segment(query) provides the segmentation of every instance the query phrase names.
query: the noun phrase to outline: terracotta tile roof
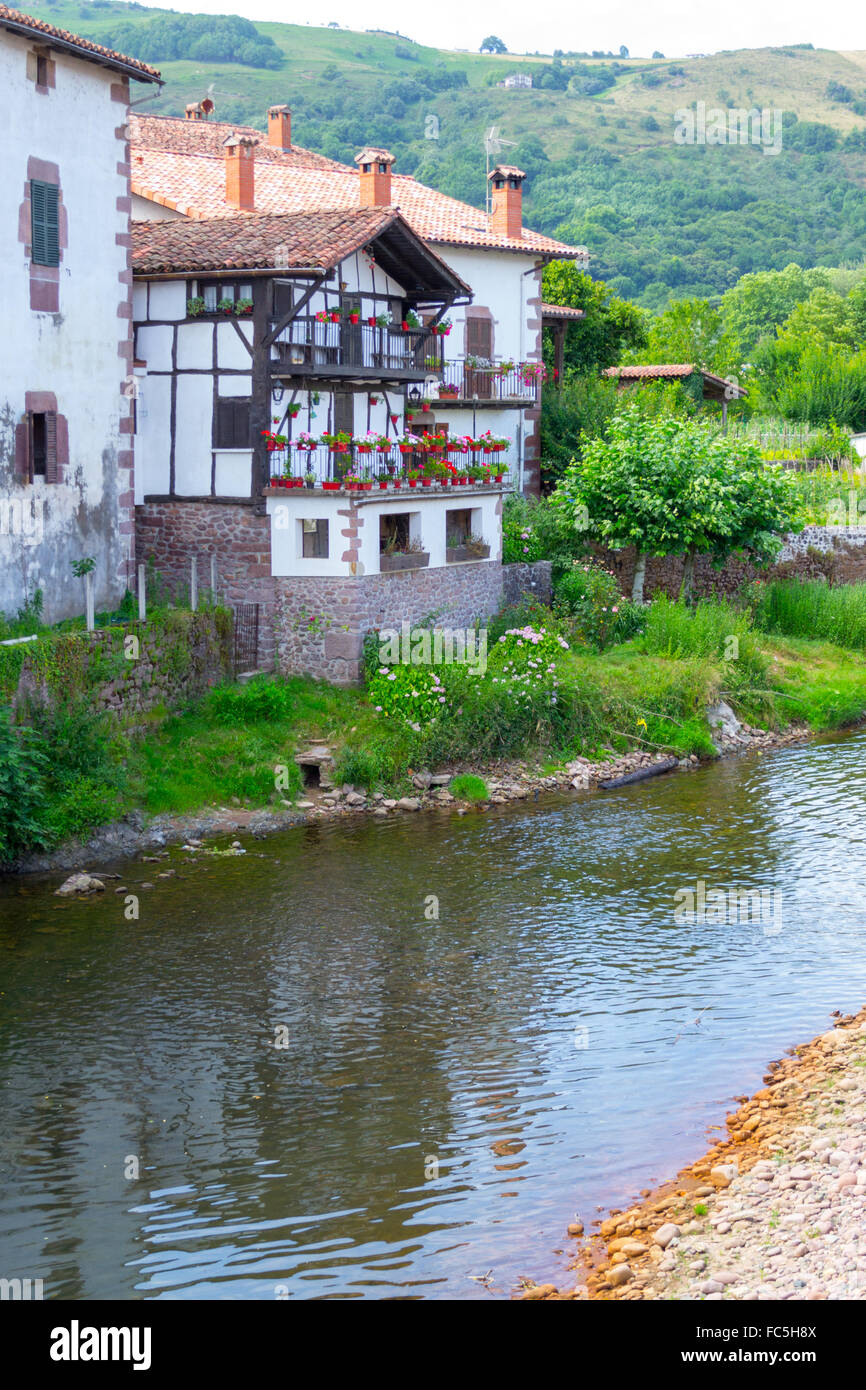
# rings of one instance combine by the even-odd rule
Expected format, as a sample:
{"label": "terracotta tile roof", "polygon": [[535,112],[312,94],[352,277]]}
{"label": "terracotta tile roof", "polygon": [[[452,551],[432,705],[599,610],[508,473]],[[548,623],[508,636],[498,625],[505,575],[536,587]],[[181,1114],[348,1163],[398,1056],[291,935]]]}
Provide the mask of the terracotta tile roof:
{"label": "terracotta tile roof", "polygon": [[221,156],[225,139],[233,135],[248,136],[257,140],[256,163],[275,162],[287,167],[342,170],[346,167],[323,156],[297,146],[285,150],[268,145],[266,133],[251,127],[210,120],[192,120],[178,117],[137,114],[132,112],[130,116],[131,139],[134,147],[150,150],[193,155],[211,154]]}
{"label": "terracotta tile roof", "polygon": [[685,379],[697,372],[701,374],[704,384],[704,395],[706,399],[739,399],[748,397],[748,391],[733,381],[719,376],[693,363],[675,364],[635,364],[604,369],[603,375],[625,381],[664,379]]}
{"label": "terracotta tile roof", "polygon": [[158,70],[136,59],[110,49],[0,3],[0,25],[16,32],[27,31],[47,39],[54,40],[65,48],[77,50],[82,58],[91,58],[142,80],[161,81],[161,75]]}
{"label": "terracotta tile roof", "polygon": [[450,281],[452,288],[470,294],[469,288],[436,253],[425,247],[395,208],[356,208],[283,215],[240,214],[218,219],[175,219],[167,221],[133,221],[132,228],[134,273],[141,275],[250,269],[316,267],[326,270],[389,231],[402,232],[401,246],[417,249],[433,273]]}
{"label": "terracotta tile roof", "polygon": [[627,379],[656,378],[683,378],[692,375],[696,369],[695,364],[688,363],[684,364],[661,364],[653,365],[637,364],[605,369],[603,375]]}
{"label": "terracotta tile roof", "polygon": [[[237,210],[225,202],[225,173],[222,141],[235,129],[261,138],[263,132],[207,121],[171,120],[168,130],[165,118],[132,116],[132,192],[194,218],[235,216]],[[587,258],[586,248],[565,245],[553,238],[525,229],[520,239],[493,232],[483,211],[424,185],[407,175],[392,174],[392,206],[399,209],[415,232],[429,243],[474,247],[560,258]],[[261,143],[256,150],[255,187],[256,212],[275,213],[305,212],[314,209],[358,208],[360,202],[358,170],[301,150],[284,151]]]}
{"label": "terracotta tile roof", "polygon": [[579,320],[585,317],[585,313],[583,309],[567,306],[563,306],[542,302],[541,307],[542,318],[554,320]]}

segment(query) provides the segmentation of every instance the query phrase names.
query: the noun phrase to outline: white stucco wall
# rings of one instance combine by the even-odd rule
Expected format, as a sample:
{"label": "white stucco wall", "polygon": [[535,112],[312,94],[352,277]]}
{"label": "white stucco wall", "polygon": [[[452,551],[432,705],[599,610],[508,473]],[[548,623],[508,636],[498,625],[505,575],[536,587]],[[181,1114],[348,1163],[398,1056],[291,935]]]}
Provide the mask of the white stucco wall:
{"label": "white stucco wall", "polygon": [[[375,493],[355,495],[361,498],[357,507],[364,523],[359,530],[359,562],[354,572],[349,562],[341,560],[347,544],[341,532],[346,526],[347,495],[339,492],[288,490],[284,496],[268,495],[267,510],[271,518],[271,553],[272,575],[279,577],[349,576],[353,573],[379,573],[379,520],[382,515],[410,514],[410,534],[430,555],[429,568],[444,566],[447,562],[446,529],[448,512],[472,509],[472,530],[491,545],[489,561],[475,561],[467,563],[488,563],[501,558],[501,527],[496,507],[502,493],[474,487],[462,488],[427,496],[424,490],[404,487],[399,494],[387,493],[382,501]],[[329,523],[329,555],[327,559],[303,558],[300,523],[301,519],[327,519]]]}
{"label": "white stucco wall", "polygon": [[[83,585],[71,579],[71,561],[94,556],[97,607],[113,606],[121,597],[133,538],[118,526],[120,488],[128,490],[128,474],[118,476],[117,453],[130,447],[129,437],[120,435],[120,421],[130,410],[120,388],[127,368],[117,353],[126,322],[118,316],[118,303],[127,294],[117,277],[127,266],[127,250],[115,238],[128,232],[128,213],[116,206],[128,194],[127,179],[116,167],[126,158],[126,144],[115,132],[126,122],[126,105],[111,99],[111,84],[120,82],[119,74],[54,50],[55,85],[42,95],[27,75],[26,55],[34,43],[0,29],[0,116],[3,150],[0,184],[0,292],[5,324],[0,381],[0,504],[41,505],[42,540],[23,543],[0,518],[0,611],[14,611],[41,588],[49,622],[83,611]],[[31,309],[29,261],[18,231],[31,157],[57,165],[68,234],[60,268],[58,314]],[[23,419],[27,391],[54,393],[59,414],[68,420],[69,458],[61,484],[22,484],[15,477],[15,425]]]}

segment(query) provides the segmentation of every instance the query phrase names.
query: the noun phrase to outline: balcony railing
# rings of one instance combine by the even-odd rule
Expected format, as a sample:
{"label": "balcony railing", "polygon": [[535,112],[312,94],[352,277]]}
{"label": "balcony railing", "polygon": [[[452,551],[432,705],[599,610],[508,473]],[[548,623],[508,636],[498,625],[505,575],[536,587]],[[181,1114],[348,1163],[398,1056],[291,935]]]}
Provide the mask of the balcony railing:
{"label": "balcony railing", "polygon": [[276,353],[275,370],[278,375],[318,375],[351,374],[360,371],[375,375],[397,373],[409,379],[421,380],[428,375],[439,375],[442,371],[443,338],[425,331],[362,323],[354,324],[344,319],[338,322],[321,322],[315,319],[298,319],[289,324],[275,341]]}
{"label": "balcony railing", "polygon": [[[374,489],[382,482],[398,480],[407,486],[409,473],[414,472],[424,475],[425,465],[430,458],[452,465],[458,476],[471,467],[489,473],[490,480],[502,475],[507,485],[508,475],[518,466],[514,443],[510,442],[505,449],[498,452],[475,449],[461,452],[454,446],[432,456],[422,449],[403,453],[396,445],[387,451],[364,452],[356,447],[337,450],[318,445],[313,449],[290,447],[268,453],[270,486],[277,486],[292,478],[296,487],[305,480],[305,475],[312,475],[314,486],[341,482],[349,474],[372,483]],[[450,478],[435,482],[433,486],[450,486]]]}
{"label": "balcony railing", "polygon": [[445,361],[439,388],[439,401],[446,405],[450,400],[459,403],[509,404],[536,405],[540,399],[541,387],[547,376],[542,364],[533,362],[519,363],[509,360],[487,362],[471,357],[457,357]]}

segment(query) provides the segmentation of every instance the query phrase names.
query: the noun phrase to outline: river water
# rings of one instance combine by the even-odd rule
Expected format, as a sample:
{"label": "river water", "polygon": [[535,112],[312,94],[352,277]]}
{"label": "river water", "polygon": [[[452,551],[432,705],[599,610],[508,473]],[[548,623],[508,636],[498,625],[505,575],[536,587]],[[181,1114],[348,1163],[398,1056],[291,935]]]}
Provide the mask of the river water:
{"label": "river water", "polygon": [[[305,828],[247,844],[246,856],[113,866],[141,903],[138,921],[125,920],[123,894],[77,903],[53,897],[55,881],[0,884],[0,1276],[43,1278],[45,1298],[489,1298],[509,1293],[520,1278],[565,1281],[568,1222],[625,1202],[702,1151],[736,1095],[760,1086],[767,1060],[829,1026],[831,1009],[855,1009],[866,1001],[866,733],[673,775],[630,788],[458,817],[450,814]],[[702,881],[710,903],[702,915],[681,895]],[[764,890],[762,920],[734,894]]]}

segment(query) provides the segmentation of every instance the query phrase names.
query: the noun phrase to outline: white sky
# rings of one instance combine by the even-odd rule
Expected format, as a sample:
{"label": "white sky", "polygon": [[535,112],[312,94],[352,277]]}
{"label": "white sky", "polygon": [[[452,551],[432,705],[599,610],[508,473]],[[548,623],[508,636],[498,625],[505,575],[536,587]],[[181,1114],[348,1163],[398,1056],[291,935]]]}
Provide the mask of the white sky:
{"label": "white sky", "polygon": [[862,0],[825,0],[818,6],[811,0],[732,0],[701,6],[690,0],[624,0],[591,8],[549,0],[486,0],[469,4],[464,0],[437,0],[433,4],[409,6],[405,0],[302,0],[171,0],[171,7],[184,12],[239,13],[251,19],[297,23],[326,24],[332,20],[349,29],[384,28],[437,47],[477,50],[482,39],[492,33],[501,38],[511,52],[566,50],[615,50],[625,43],[632,56],[649,56],[656,48],[669,57],[691,53],[811,42],[818,48],[866,49],[866,12]]}

